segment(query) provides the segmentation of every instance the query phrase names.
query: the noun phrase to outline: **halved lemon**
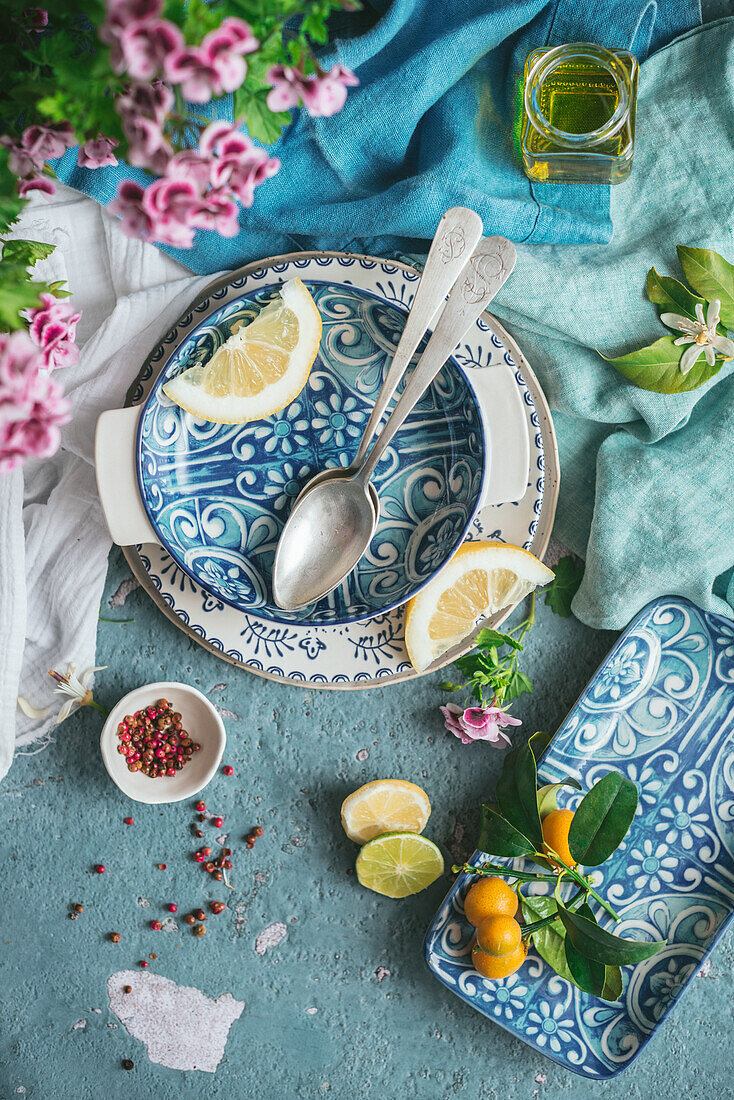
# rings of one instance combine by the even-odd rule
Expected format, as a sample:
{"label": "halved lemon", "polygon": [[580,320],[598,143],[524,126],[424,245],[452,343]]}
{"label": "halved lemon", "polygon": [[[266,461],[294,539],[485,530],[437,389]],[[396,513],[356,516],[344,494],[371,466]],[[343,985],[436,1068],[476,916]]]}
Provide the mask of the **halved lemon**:
{"label": "halved lemon", "polygon": [[369,841],[361,850],[356,862],[357,880],[365,887],[390,898],[403,898],[421,891],[431,885],[444,871],[444,860],[439,848],[431,841],[421,835],[407,832],[384,834]]}
{"label": "halved lemon", "polygon": [[361,845],[381,834],[400,831],[419,833],[424,829],[431,812],[430,802],[426,793],[417,785],[408,781],[387,779],[369,782],[348,796],[342,804],[341,819],[344,830],[349,838]]}
{"label": "halved lemon", "polygon": [[411,662],[416,671],[422,671],[445,652],[469,635],[478,621],[521,600],[536,588],[550,582],[555,574],[533,555],[521,548],[498,542],[472,541],[462,545],[449,563],[407,604],[406,613],[405,640]]}
{"label": "halved lemon", "polygon": [[283,284],[279,295],[265,306],[254,320],[234,333],[214,353],[208,362],[190,367],[164,385],[163,392],[178,405],[196,417],[213,422],[233,424],[266,418],[289,404],[305,386],[318,351],[322,329],[322,320],[313,298],[300,279],[294,279]]}

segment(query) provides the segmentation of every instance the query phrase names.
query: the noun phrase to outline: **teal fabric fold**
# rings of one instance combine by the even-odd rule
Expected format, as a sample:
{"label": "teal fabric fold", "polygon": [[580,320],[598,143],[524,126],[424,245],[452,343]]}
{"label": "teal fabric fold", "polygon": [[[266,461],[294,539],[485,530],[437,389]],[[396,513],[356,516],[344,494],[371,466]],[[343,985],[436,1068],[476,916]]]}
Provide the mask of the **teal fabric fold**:
{"label": "teal fabric fold", "polygon": [[715,249],[734,262],[734,221],[732,217],[731,152],[734,147],[734,18],[696,29],[651,57],[641,68],[635,160],[630,180],[612,190],[611,207],[614,234],[610,244],[573,247],[519,245],[516,272],[491,307],[515,334],[538,375],[554,412],[561,463],[561,488],[555,530],[559,538],[586,559],[585,578],[572,606],[576,616],[594,627],[620,628],[648,601],[664,592],[686,596],[703,608],[732,617],[734,589],[734,364],[726,364],[706,386],[687,395],[667,396],[633,387],[597,354],[619,355],[650,343],[665,332],[643,291],[649,267],[682,278],[675,252],[676,243]]}

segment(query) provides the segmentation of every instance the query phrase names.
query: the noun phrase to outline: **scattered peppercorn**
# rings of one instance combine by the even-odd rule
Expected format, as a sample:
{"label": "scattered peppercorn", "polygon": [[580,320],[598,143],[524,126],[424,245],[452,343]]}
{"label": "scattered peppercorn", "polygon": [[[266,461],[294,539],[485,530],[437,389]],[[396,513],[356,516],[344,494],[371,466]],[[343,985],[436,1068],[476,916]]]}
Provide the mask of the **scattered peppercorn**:
{"label": "scattered peppercorn", "polygon": [[134,1069],[134,1062],[129,1059],[123,1059],[121,1063],[123,1069],[128,1071]]}
{"label": "scattered peppercorn", "polygon": [[228,859],[223,861],[223,866],[225,870],[231,870],[233,866],[232,861]]}
{"label": "scattered peppercorn", "polygon": [[259,837],[263,835],[263,828],[259,826],[257,826],[253,829],[253,833],[255,837]]}
{"label": "scattered peppercorn", "polygon": [[249,850],[250,849],[254,848],[254,844],[255,844],[254,840],[252,840],[248,839],[246,842],[246,846]]}
{"label": "scattered peppercorn", "polygon": [[203,812],[198,815],[198,821],[201,822],[205,822],[206,820],[206,816]]}
{"label": "scattered peppercorn", "polygon": [[202,909],[196,909],[193,913],[197,921],[205,921],[206,915]]}
{"label": "scattered peppercorn", "polygon": [[157,954],[155,953],[150,953],[149,956],[150,959],[154,960],[158,958]]}
{"label": "scattered peppercorn", "polygon": [[195,837],[200,838],[202,838],[204,835],[203,831],[199,830],[201,829],[196,829],[194,832]]}
{"label": "scattered peppercorn", "polygon": [[211,851],[212,851],[210,847],[204,847],[200,849],[201,854],[205,857],[209,857],[211,855]]}
{"label": "scattered peppercorn", "polygon": [[233,775],[234,770],[232,766],[226,765],[222,768],[222,773],[228,776]]}
{"label": "scattered peppercorn", "polygon": [[99,874],[100,874],[104,873],[106,869],[104,865],[100,864],[99,864],[95,866],[95,871]]}
{"label": "scattered peppercorn", "polygon": [[211,861],[209,861],[205,863],[205,869],[210,873],[214,871],[215,867],[214,868],[214,863]]}
{"label": "scattered peppercorn", "polygon": [[68,914],[70,919],[75,920],[78,918],[78,914],[73,911]]}
{"label": "scattered peppercorn", "polygon": [[189,925],[194,925],[196,922],[196,917],[192,914],[187,914],[184,918],[185,923]]}
{"label": "scattered peppercorn", "polygon": [[156,930],[162,930],[162,924],[160,920],[151,920],[150,925],[151,929]]}
{"label": "scattered peppercorn", "polygon": [[218,869],[213,871],[213,878],[219,882],[223,881],[223,871]]}
{"label": "scattered peppercorn", "polygon": [[204,812],[206,809],[206,805],[204,801],[198,801],[195,805],[195,809],[200,813]]}
{"label": "scattered peppercorn", "polygon": [[122,987],[122,990],[124,994],[128,994],[132,992],[132,988],[130,985],[126,985]]}
{"label": "scattered peppercorn", "polygon": [[84,906],[79,903],[74,903],[72,906],[73,911],[77,914],[80,914],[84,912]]}
{"label": "scattered peppercorn", "polygon": [[221,828],[224,822],[222,817],[217,816],[212,819],[212,824],[217,828]]}
{"label": "scattered peppercorn", "polygon": [[123,822],[127,825],[133,825],[134,823],[134,818],[132,817],[125,817]]}
{"label": "scattered peppercorn", "polygon": [[225,902],[217,901],[210,901],[210,907],[213,913],[217,915],[221,914],[226,908]]}
{"label": "scattered peppercorn", "polygon": [[174,913],[177,911],[178,907],[175,903],[170,903],[165,907],[167,908],[169,912]]}
{"label": "scattered peppercorn", "polygon": [[138,963],[139,967],[144,968],[142,969],[148,968],[149,964],[148,961],[144,960],[140,960]]}
{"label": "scattered peppercorn", "polygon": [[231,856],[232,852],[231,848],[226,847],[222,849],[222,855],[226,857],[227,857]]}
{"label": "scattered peppercorn", "polygon": [[121,934],[117,932],[112,932],[109,936],[110,942],[117,943],[121,941]]}
{"label": "scattered peppercorn", "polygon": [[166,870],[167,866],[165,863],[160,863],[157,865],[159,870]]}
{"label": "scattered peppercorn", "polygon": [[196,924],[193,929],[193,933],[195,937],[200,937],[206,934],[206,928],[204,924]]}

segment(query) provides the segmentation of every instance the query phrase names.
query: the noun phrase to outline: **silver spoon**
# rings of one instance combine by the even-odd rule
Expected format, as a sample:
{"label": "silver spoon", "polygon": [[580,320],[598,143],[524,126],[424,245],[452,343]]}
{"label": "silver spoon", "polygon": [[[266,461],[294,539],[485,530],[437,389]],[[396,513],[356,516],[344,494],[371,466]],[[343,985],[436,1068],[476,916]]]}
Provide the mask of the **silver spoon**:
{"label": "silver spoon", "polygon": [[[450,209],[441,217],[435,233],[403,332],[363,434],[358,450],[349,466],[326,469],[314,475],[303,487],[296,501],[304,497],[315,485],[334,478],[348,478],[361,467],[386,410],[422,339],[469,259],[482,234],[483,226],[480,216],[468,208],[456,207]],[[377,516],[380,511],[376,490],[370,485],[370,497]]]}
{"label": "silver spoon", "polygon": [[276,604],[285,610],[294,610],[311,604],[331,591],[354,569],[373,537],[379,516],[370,495],[370,479],[380,458],[405,420],[458,344],[468,332],[511,273],[517,260],[514,246],[505,238],[494,236],[480,241],[454,287],[428,343],[402,394],[363,465],[348,476],[331,477],[318,483],[299,497],[281,534],[276,553],[273,572],[273,593]]}

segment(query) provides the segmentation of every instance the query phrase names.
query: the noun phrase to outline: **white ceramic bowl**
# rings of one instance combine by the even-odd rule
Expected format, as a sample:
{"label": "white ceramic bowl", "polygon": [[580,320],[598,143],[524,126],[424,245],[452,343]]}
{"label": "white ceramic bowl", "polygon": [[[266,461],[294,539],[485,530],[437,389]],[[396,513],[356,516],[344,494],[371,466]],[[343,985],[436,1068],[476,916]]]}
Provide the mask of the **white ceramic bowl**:
{"label": "white ceramic bowl", "polygon": [[[200,691],[183,683],[159,682],[142,686],[125,695],[111,711],[102,730],[100,741],[101,754],[106,770],[114,782],[128,797],[142,803],[155,804],[175,802],[194,796],[209,783],[221,762],[226,741],[224,724],[214,706]],[[117,726],[127,714],[131,714],[142,707],[154,704],[160,698],[165,698],[182,716],[184,728],[202,747],[175,776],[151,778],[140,772],[129,771],[123,755],[118,752]]]}

